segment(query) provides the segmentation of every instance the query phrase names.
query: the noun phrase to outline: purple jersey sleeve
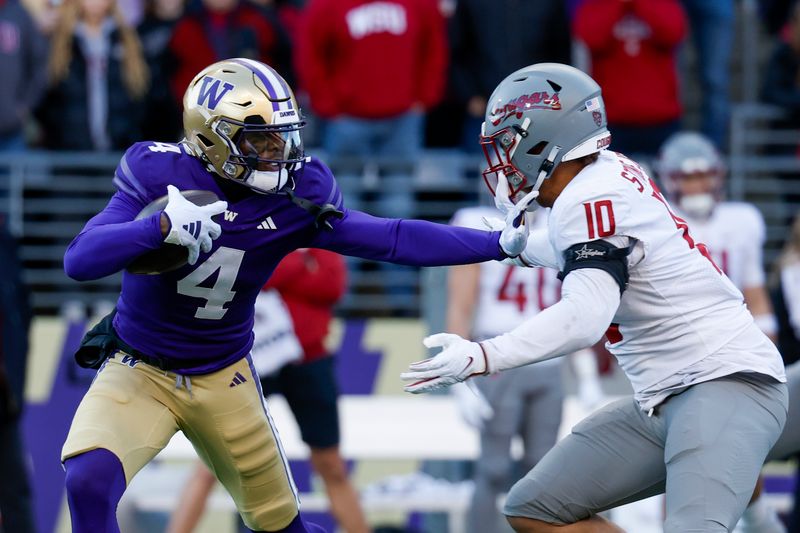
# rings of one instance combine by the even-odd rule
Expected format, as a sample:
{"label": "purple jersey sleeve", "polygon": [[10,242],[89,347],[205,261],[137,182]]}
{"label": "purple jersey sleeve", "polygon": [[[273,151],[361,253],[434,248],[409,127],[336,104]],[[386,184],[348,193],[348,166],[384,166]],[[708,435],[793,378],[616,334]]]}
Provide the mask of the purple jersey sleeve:
{"label": "purple jersey sleeve", "polygon": [[417,266],[433,266],[465,264],[504,259],[504,255],[499,246],[499,233],[482,231],[417,220],[388,219],[375,217],[359,211],[346,211],[345,217],[336,223],[333,231],[324,231],[318,234],[312,246],[331,250],[342,254],[361,257],[367,259]]}
{"label": "purple jersey sleeve", "polygon": [[98,279],[112,274],[123,269],[134,259],[145,252],[159,247],[163,242],[160,227],[160,212],[141,220],[134,220],[138,213],[159,193],[146,189],[150,172],[150,158],[152,154],[144,143],[134,144],[123,156],[115,172],[114,183],[118,190],[103,211],[91,219],[69,246],[64,257],[64,268],[68,276],[79,281]]}
{"label": "purple jersey sleeve", "polygon": [[333,230],[321,230],[314,237],[310,246],[329,250],[346,255],[361,257],[367,259],[416,266],[433,266],[475,263],[506,258],[499,245],[499,233],[456,227],[424,221],[378,218],[362,212],[349,210],[343,204],[342,195],[330,170],[318,160],[312,159],[306,170],[299,194],[320,205],[331,204],[345,213],[342,219],[332,220]]}
{"label": "purple jersey sleeve", "polygon": [[89,221],[81,232],[70,244],[64,256],[64,267],[68,276],[79,281],[98,279],[112,274],[124,268],[134,259],[145,252],[159,247],[163,242],[160,226],[160,212],[140,220],[133,220],[142,208],[124,194],[117,191],[103,211]]}

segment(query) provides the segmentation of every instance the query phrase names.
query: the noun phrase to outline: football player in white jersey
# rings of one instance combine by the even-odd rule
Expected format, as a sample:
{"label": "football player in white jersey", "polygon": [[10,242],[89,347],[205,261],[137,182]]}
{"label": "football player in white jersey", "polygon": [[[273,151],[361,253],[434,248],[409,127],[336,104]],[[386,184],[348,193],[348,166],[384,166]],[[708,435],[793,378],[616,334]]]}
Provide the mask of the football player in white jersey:
{"label": "football player in white jersey", "polygon": [[656,167],[662,184],[670,199],[676,213],[687,221],[695,239],[706,244],[715,262],[743,294],[746,304],[757,324],[771,339],[776,340],[777,324],[765,285],[762,252],[766,235],[765,224],[762,215],[753,205],[743,202],[723,201],[723,195],[726,167],[723,159],[711,141],[700,133],[692,132],[681,132],[670,137],[661,148]]}
{"label": "football player in white jersey", "polygon": [[426,345],[443,348],[435,357],[412,365],[402,376],[409,392],[427,392],[479,375],[490,374],[563,355],[594,344],[606,331],[608,347],[633,385],[634,397],[609,404],[575,426],[508,494],[504,512],[516,532],[620,531],[596,513],[666,491],[665,533],[727,532],[735,525],[750,499],[761,465],[785,425],[787,405],[784,365],[774,345],[755,324],[741,293],[712,260],[705,246],[693,239],[686,222],[674,213],[658,189],[638,164],[607,148],[611,142],[600,87],[587,75],[567,65],[539,64],[519,70],[501,82],[489,101],[482,144],[490,164],[484,174],[503,209],[536,196],[537,204],[551,208],[546,231],[533,231],[519,260],[529,265],[557,267],[563,280],[561,300],[505,334],[477,343],[449,333],[426,338]]}
{"label": "football player in white jersey", "polygon": [[[522,467],[529,471],[557,441],[564,395],[561,359],[553,359],[539,365],[524,367],[511,372],[475,379],[478,391],[460,383],[452,388],[464,421],[480,430],[481,454],[475,462],[474,482],[475,488],[467,515],[466,533],[506,532],[509,527],[498,511],[496,503],[498,495],[510,489],[513,463],[510,451],[512,439],[519,434],[523,444]],[[496,262],[449,267],[448,279],[447,331],[480,341],[501,334],[558,301],[560,297],[560,283],[555,269],[541,268],[532,269]],[[583,350],[571,356],[578,382],[578,396],[586,409],[595,408],[603,397],[598,377],[595,356],[591,350]],[[459,209],[451,221],[453,225],[485,230],[484,218],[496,218],[500,213],[493,207],[481,206]],[[542,212],[532,218],[531,229],[546,227],[546,213]]]}
{"label": "football player in white jersey", "polygon": [[[676,212],[688,222],[693,237],[707,246],[715,262],[743,294],[745,303],[759,328],[773,341],[777,340],[778,326],[766,288],[762,254],[765,238],[765,224],[761,214],[751,203],[723,201],[726,166],[722,157],[708,137],[696,132],[679,132],[670,137],[661,148],[656,165],[660,180]],[[735,531],[739,533],[780,533],[786,531],[776,513],[762,498],[756,498],[747,508]],[[760,480],[757,491],[761,492],[762,485]]]}

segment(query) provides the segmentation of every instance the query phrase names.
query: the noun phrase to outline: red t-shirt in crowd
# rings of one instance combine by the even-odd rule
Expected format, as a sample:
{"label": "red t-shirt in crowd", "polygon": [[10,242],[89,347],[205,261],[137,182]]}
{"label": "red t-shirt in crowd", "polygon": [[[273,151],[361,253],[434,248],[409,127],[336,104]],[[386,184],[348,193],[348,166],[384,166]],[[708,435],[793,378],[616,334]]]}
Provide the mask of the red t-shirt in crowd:
{"label": "red t-shirt in crowd", "polygon": [[242,2],[230,13],[219,13],[200,8],[187,14],[176,24],[169,47],[177,63],[171,79],[172,90],[178,102],[182,102],[183,95],[190,81],[201,71],[212,63],[233,57],[245,57],[269,64],[273,62],[274,50],[278,42],[277,32],[268,19],[258,8]]}
{"label": "red t-shirt in crowd", "polygon": [[587,45],[591,53],[592,75],[602,88],[609,123],[632,126],[646,126],[664,123],[679,118],[682,113],[676,67],[676,47],[684,38],[686,31],[685,15],[677,0],[586,0],[578,9],[574,23],[574,34]]}
{"label": "red t-shirt in crowd", "polygon": [[327,353],[324,344],[332,317],[332,308],[344,294],[346,287],[346,267],[343,258],[338,254],[320,249],[300,249],[289,254],[281,261],[264,288],[277,290],[285,302],[293,322],[296,335],[304,351],[303,362],[310,362],[321,358]]}
{"label": "red t-shirt in crowd", "polygon": [[315,111],[323,117],[332,117],[343,114],[363,118],[389,118],[406,112],[417,104],[427,109],[439,102],[444,88],[447,66],[447,46],[445,25],[436,0],[310,0],[303,15],[302,30],[296,38],[295,69]]}

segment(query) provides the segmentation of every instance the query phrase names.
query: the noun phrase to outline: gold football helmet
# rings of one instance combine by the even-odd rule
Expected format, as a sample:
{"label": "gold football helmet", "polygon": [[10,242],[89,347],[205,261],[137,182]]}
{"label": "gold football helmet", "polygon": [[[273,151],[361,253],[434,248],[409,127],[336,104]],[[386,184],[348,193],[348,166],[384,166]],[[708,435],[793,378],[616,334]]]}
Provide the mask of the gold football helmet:
{"label": "gold football helmet", "polygon": [[306,159],[300,133],[305,124],[292,91],[286,82],[275,70],[261,62],[242,58],[235,58],[214,63],[203,70],[190,82],[183,99],[184,110],[183,119],[186,139],[195,151],[218,176],[230,179],[263,193],[276,192],[286,185],[292,172],[298,170]]}

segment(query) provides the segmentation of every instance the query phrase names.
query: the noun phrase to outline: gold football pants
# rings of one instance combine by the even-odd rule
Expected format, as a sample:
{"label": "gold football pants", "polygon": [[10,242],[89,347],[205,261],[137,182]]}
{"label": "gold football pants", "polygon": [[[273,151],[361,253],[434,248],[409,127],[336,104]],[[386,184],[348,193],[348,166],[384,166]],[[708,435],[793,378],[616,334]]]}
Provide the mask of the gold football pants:
{"label": "gold football pants", "polygon": [[255,530],[279,530],[289,524],[298,513],[297,493],[275,429],[264,404],[259,382],[248,357],[212,374],[185,377],[160,370],[119,352],[104,364],[78,408],[62,451],[62,461],[93,449],[104,448],[115,454],[122,463],[127,483],[157,454],[162,450],[177,431],[183,431],[200,457],[230,493],[246,525]]}

